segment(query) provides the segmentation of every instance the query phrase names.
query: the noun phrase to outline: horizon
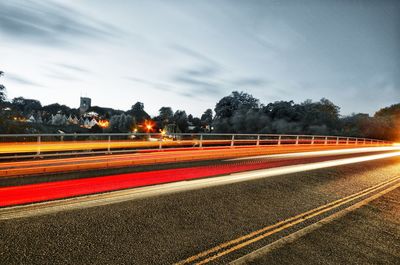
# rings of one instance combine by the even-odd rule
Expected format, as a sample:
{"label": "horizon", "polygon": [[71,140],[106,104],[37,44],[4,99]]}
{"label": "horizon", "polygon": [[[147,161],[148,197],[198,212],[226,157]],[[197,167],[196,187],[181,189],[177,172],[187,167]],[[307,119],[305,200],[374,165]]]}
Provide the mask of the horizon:
{"label": "horizon", "polygon": [[[332,103],[339,107],[339,116],[344,117],[350,116],[356,114],[367,114],[372,117],[373,117],[375,113],[384,108],[399,104],[399,103],[392,104],[387,106],[383,106],[376,110],[372,112],[374,113],[361,112],[346,114],[341,114],[341,106],[337,105],[332,101],[328,98]],[[64,105],[72,109],[79,109],[79,103],[77,107],[76,107],[59,102],[55,102],[47,104],[43,104],[40,100],[33,98],[27,98],[23,97],[24,99],[31,100],[37,100],[41,103],[43,107],[54,104]],[[288,102],[293,101],[294,104],[300,104],[306,101],[312,99],[307,99],[301,102],[297,102],[293,100],[279,100],[272,102],[263,102],[260,98],[260,106],[263,105],[265,106],[271,103],[282,101]],[[124,109],[116,108],[108,106],[103,106],[95,104],[94,105],[92,100],[91,104],[91,108],[93,107],[110,108],[119,111],[128,112],[131,108]],[[196,114],[189,112],[184,109],[176,109],[170,106],[162,106],[159,108],[166,107],[170,107],[174,112],[179,110],[184,111],[188,114],[187,115],[191,114],[195,117],[199,117],[208,109],[204,109],[203,113]],[[159,115],[159,112],[155,113],[156,114],[151,113],[146,110],[146,105],[144,105],[144,109],[151,117],[155,117]],[[215,109],[214,111],[215,106],[222,97],[216,101],[213,107],[207,108],[212,110],[213,116],[215,113]],[[83,95],[78,98],[88,98],[93,99],[89,96]],[[317,102],[323,99],[328,99],[326,98],[322,98],[318,100],[312,100],[313,102]],[[232,95],[233,91],[228,94],[223,96],[224,97]],[[12,102],[12,99],[7,99],[11,102]],[[239,91],[245,93],[245,91]],[[138,102],[134,102],[133,105]]]}

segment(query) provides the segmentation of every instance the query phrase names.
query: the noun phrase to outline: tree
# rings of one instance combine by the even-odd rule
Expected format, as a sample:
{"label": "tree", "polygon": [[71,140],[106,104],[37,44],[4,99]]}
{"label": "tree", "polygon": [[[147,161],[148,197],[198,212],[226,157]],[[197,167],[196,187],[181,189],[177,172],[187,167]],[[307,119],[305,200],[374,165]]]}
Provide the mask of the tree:
{"label": "tree", "polygon": [[299,120],[301,115],[301,111],[299,109],[297,104],[296,104],[292,101],[275,101],[274,103],[270,103],[263,107],[263,112],[267,114],[272,120],[278,120],[283,119],[287,121],[297,121]]}
{"label": "tree", "polygon": [[65,105],[61,105],[57,103],[52,103],[54,104],[50,104],[43,107],[42,110],[46,111],[47,113],[55,115],[55,114],[60,113],[65,114],[69,114],[71,110],[71,108]]}
{"label": "tree", "polygon": [[377,129],[382,132],[385,132],[383,136],[383,138],[385,138],[391,140],[396,141],[400,140],[400,102],[399,104],[395,104],[385,108],[380,109],[380,110],[375,113],[374,118],[381,126],[381,127]]}
{"label": "tree", "polygon": [[233,91],[230,95],[223,98],[217,103],[215,109],[214,108],[216,115],[216,119],[220,119],[232,117],[235,111],[239,109],[245,109],[258,108],[259,106],[259,100],[253,97],[252,95],[242,92]]}
{"label": "tree", "polygon": [[[7,133],[7,127],[9,127],[7,121],[5,121],[9,118],[9,114],[8,116],[3,109],[4,102],[6,98],[5,93],[5,86],[1,84],[0,85],[0,133]],[[4,71],[0,71],[0,77],[4,75]]]}
{"label": "tree", "polygon": [[400,119],[400,103],[396,104],[394,104],[388,107],[383,108],[376,112],[374,116],[375,117],[389,117],[397,119]]}
{"label": "tree", "polygon": [[67,119],[66,116],[59,113],[55,115],[54,115],[52,120],[51,123],[53,125],[62,126],[66,124],[67,123]]}
{"label": "tree", "polygon": [[133,126],[134,120],[132,116],[131,115],[127,115],[123,113],[124,114],[119,115],[115,115],[110,118],[110,124],[108,129],[106,130],[116,133],[122,133],[131,132]]}
{"label": "tree", "polygon": [[212,123],[213,117],[213,113],[211,109],[208,109],[202,114],[201,119],[201,120],[204,124],[209,125]]}
{"label": "tree", "polygon": [[193,117],[192,121],[191,122],[194,127],[195,128],[191,130],[191,131],[196,133],[204,131],[202,128],[202,124],[201,120],[197,117]]}
{"label": "tree", "polygon": [[42,109],[42,105],[41,105],[40,101],[33,99],[26,99],[22,97],[17,97],[12,100],[12,106],[17,110],[23,115],[26,116],[32,113],[33,112],[38,111]]}
{"label": "tree", "polygon": [[148,119],[150,119],[150,117],[147,112],[145,112],[144,108],[144,104],[141,102],[136,102],[133,106],[132,104],[131,110],[127,111],[127,115],[128,114],[134,117],[138,123],[141,123]]}
{"label": "tree", "polygon": [[200,119],[202,130],[205,132],[210,132],[211,130],[211,125],[213,121],[213,113],[211,109],[207,109],[202,115]]}
{"label": "tree", "polygon": [[159,115],[158,117],[161,123],[161,126],[162,128],[172,122],[173,122],[173,119],[174,115],[171,107],[161,107],[159,110]]}
{"label": "tree", "polygon": [[303,116],[301,121],[303,125],[303,129],[304,133],[319,134],[334,134],[338,131],[340,126],[339,115],[340,108],[327,99],[323,98],[318,102],[313,102],[309,99],[301,104],[302,117]]}
{"label": "tree", "polygon": [[177,128],[181,133],[187,132],[188,128],[188,118],[186,112],[181,110],[177,110],[174,114],[173,118]]}
{"label": "tree", "polygon": [[260,105],[259,104],[259,100],[253,97],[252,95],[242,92],[233,91],[230,95],[223,98],[216,104],[215,111],[215,116],[213,124],[214,128],[216,132],[224,132],[226,133],[231,132],[235,132],[232,124],[232,119],[236,112],[240,111],[241,112],[245,112],[251,109],[259,109]]}
{"label": "tree", "polygon": [[[1,84],[0,85],[0,102],[1,104],[4,100],[5,102],[6,97],[5,90],[5,86]],[[0,77],[4,75],[4,72],[0,70]]]}

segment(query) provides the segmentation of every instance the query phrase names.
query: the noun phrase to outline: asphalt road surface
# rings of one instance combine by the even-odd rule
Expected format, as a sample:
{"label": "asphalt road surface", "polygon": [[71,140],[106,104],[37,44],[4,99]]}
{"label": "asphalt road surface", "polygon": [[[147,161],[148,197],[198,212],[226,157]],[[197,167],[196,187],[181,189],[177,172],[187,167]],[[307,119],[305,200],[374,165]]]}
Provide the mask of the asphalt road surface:
{"label": "asphalt road surface", "polygon": [[396,189],[365,206],[305,236],[274,251],[258,255],[246,261],[247,264],[399,264],[400,258],[400,189]]}
{"label": "asphalt road surface", "polygon": [[[5,220],[0,220],[0,264],[171,264],[188,260],[194,263],[198,262],[224,264],[238,259],[323,219],[335,212],[341,211],[351,204],[359,202],[370,195],[350,201],[326,212],[293,225],[243,246],[236,244],[234,250],[224,254],[231,246],[229,242],[335,201],[340,200],[384,182],[391,187],[398,184],[400,173],[400,158],[396,157],[285,175],[275,176],[266,178],[133,200],[96,207],[55,212],[50,214]],[[400,254],[398,212],[399,190],[398,188],[352,212],[264,255],[256,256],[251,262],[258,264],[302,263],[307,264],[396,264]],[[370,190],[377,194],[387,187],[379,186],[380,190]]]}

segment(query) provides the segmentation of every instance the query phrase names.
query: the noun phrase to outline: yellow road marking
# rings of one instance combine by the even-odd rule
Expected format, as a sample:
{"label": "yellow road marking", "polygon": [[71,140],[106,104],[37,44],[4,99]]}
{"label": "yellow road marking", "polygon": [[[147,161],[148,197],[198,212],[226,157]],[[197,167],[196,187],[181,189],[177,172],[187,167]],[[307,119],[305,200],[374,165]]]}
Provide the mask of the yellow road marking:
{"label": "yellow road marking", "polygon": [[327,217],[300,230],[286,236],[278,240],[240,258],[229,263],[232,265],[246,264],[246,261],[251,260],[252,258],[262,254],[263,255],[275,249],[280,247],[289,242],[292,242],[297,239],[315,230],[325,224],[327,224],[345,215],[350,212],[360,208],[365,205],[374,200],[389,192],[394,190],[400,187],[400,182],[394,185],[355,204],[348,207]]}
{"label": "yellow road marking", "polygon": [[[303,213],[255,231],[246,235],[224,243],[181,261],[175,264],[183,265],[191,263],[201,258],[217,252],[230,246],[256,236],[255,238],[251,239],[226,250],[218,253],[195,264],[203,264],[213,260],[237,250],[271,235],[309,219],[338,207],[351,201],[357,199],[385,186],[393,183],[400,179],[400,177],[396,177],[378,184],[374,186],[348,196],[318,207]],[[261,233],[272,230],[263,234]]]}

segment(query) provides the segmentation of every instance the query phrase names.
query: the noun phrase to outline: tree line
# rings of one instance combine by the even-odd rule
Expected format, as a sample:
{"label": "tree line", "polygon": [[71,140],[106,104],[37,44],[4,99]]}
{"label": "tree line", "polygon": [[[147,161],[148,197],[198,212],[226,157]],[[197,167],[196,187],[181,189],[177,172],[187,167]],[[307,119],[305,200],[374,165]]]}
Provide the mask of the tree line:
{"label": "tree line", "polygon": [[362,113],[356,113],[346,116],[340,116],[340,107],[336,105],[329,100],[324,98],[316,102],[309,100],[300,103],[296,103],[292,101],[276,101],[265,105],[251,95],[243,92],[234,91],[232,94],[223,98],[216,104],[213,125],[216,132],[249,133],[268,133],[291,134],[334,135],[338,135],[392,140],[394,141],[399,140],[400,132],[400,104],[396,104],[379,110],[372,116]]}
{"label": "tree line", "polygon": [[[336,135],[372,138],[397,141],[400,135],[400,103],[378,110],[373,116],[363,113],[356,113],[345,116],[340,115],[340,107],[324,97],[318,101],[307,100],[298,104],[293,101],[277,101],[266,104],[261,103],[260,100],[247,93],[235,91],[219,100],[216,104],[214,110],[208,109],[198,118],[181,110],[174,111],[171,107],[160,107],[158,115],[152,117],[145,111],[144,104],[140,102],[133,104],[131,108],[125,111],[95,106],[91,107],[88,112],[97,114],[100,119],[105,119],[110,122],[108,128],[102,128],[98,126],[88,129],[76,124],[67,124],[65,116],[80,117],[79,109],[73,108],[56,103],[44,106],[37,100],[20,97],[7,101],[4,86],[0,84],[0,133],[43,133],[56,132],[61,129],[66,132],[130,132],[134,131],[143,132],[149,131],[147,125],[151,126],[151,132],[157,132],[161,130],[172,133],[197,133],[201,132],[230,133],[256,133],[289,134]],[[35,114],[41,122],[37,124],[19,122]],[[54,123],[54,115],[60,115],[64,115],[63,122]],[[0,71],[0,77],[4,73]]]}

